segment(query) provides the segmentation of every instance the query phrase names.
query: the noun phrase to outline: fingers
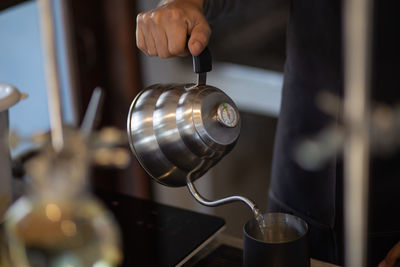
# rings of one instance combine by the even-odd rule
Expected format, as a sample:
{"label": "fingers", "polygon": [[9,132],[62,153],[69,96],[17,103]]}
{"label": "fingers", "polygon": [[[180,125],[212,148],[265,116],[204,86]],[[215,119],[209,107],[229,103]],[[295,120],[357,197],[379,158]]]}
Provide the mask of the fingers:
{"label": "fingers", "polygon": [[[190,2],[183,2],[184,4],[167,4],[150,11],[141,13],[137,16],[137,21],[136,38],[138,48],[146,54],[150,56],[158,56],[162,58],[166,58],[176,56],[185,56],[189,54],[189,50],[194,55],[198,55],[204,49],[208,42],[211,31],[209,26],[200,9],[193,5],[187,4]],[[187,41],[187,35],[191,35],[189,43]]]}
{"label": "fingers", "polygon": [[379,265],[379,267],[392,267],[395,265],[396,261],[396,260],[400,258],[400,242],[398,242],[388,253],[386,256],[386,257]]}
{"label": "fingers", "polygon": [[204,49],[207,45],[211,34],[211,30],[206,20],[204,19],[205,20],[200,20],[193,28],[190,34],[190,38],[188,44],[189,49],[192,55],[194,56],[198,56]]}
{"label": "fingers", "polygon": [[139,49],[149,56],[155,56],[157,55],[157,51],[155,43],[151,29],[150,19],[148,14],[144,13],[142,13],[138,15],[137,20],[137,45]]}
{"label": "fingers", "polygon": [[138,25],[142,23],[141,22],[138,15],[137,20],[137,24],[138,26],[136,28],[136,43],[138,48],[144,52],[145,51],[147,51],[147,47],[142,30],[143,27]]}
{"label": "fingers", "polygon": [[152,30],[152,34],[154,42],[155,42],[156,54],[152,54],[152,56],[158,56],[162,58],[166,58],[171,57],[171,55],[168,48],[168,42],[166,34],[164,30],[156,25],[157,24],[152,23],[151,26]]}
{"label": "fingers", "polygon": [[186,39],[187,33],[187,25],[182,21],[178,21],[178,16],[171,16],[169,11],[159,11],[155,10],[150,12],[140,13],[137,18],[137,47],[149,56],[158,56],[164,58],[185,54]]}
{"label": "fingers", "polygon": [[186,45],[188,32],[187,25],[182,21],[174,21],[169,24],[169,27],[166,27],[165,30],[168,42],[168,50],[172,56],[186,56],[190,53],[189,52]]}

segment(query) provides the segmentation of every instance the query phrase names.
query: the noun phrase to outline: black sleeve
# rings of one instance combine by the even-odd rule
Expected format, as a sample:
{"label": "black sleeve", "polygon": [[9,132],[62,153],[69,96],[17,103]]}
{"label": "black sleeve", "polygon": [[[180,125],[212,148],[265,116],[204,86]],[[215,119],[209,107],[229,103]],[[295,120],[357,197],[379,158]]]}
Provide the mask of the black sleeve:
{"label": "black sleeve", "polygon": [[238,7],[241,0],[205,0],[203,5],[204,13],[209,23],[211,24],[220,18],[231,13],[232,12]]}

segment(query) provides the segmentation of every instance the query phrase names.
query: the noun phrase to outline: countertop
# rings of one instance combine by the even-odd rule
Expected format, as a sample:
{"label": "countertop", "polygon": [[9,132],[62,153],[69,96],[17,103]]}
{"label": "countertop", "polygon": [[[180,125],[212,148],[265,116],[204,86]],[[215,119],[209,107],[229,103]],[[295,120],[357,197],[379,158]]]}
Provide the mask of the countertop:
{"label": "countertop", "polygon": [[[232,249],[236,248],[241,250],[243,247],[243,240],[241,239],[229,236],[222,233],[204,247],[195,255],[182,266],[187,267],[198,267],[206,265],[207,266],[222,266],[219,258],[219,263],[213,264],[208,264],[212,261],[208,259],[207,264],[204,264],[206,258],[221,246],[226,245],[232,247]],[[311,259],[311,267],[339,267],[339,266],[332,264],[313,259]],[[241,258],[240,256],[230,260],[235,261],[239,261],[237,266],[241,266]],[[232,261],[228,263],[232,266]],[[234,258],[236,257],[231,257]]]}

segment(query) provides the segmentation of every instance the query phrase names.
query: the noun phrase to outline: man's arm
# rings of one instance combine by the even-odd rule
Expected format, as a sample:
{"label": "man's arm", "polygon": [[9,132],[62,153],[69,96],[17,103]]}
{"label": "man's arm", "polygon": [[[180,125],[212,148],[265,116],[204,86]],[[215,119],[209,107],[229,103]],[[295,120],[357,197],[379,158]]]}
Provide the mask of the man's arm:
{"label": "man's arm", "polygon": [[158,56],[162,58],[167,58],[177,56],[186,56],[190,53],[195,56],[199,55],[208,44],[211,32],[207,19],[214,20],[221,14],[227,13],[232,10],[239,0],[162,0],[157,8],[149,11],[140,13],[137,17],[137,25],[136,34],[137,46],[146,54],[150,56]]}

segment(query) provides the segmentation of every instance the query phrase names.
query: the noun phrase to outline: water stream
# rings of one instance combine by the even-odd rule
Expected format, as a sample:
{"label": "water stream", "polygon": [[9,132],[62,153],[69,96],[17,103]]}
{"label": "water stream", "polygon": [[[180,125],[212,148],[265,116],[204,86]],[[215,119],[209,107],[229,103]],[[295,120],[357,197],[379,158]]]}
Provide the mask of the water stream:
{"label": "water stream", "polygon": [[264,230],[266,227],[266,225],[264,217],[260,210],[257,208],[256,207],[253,211],[254,218],[256,219],[259,229],[264,236]]}

